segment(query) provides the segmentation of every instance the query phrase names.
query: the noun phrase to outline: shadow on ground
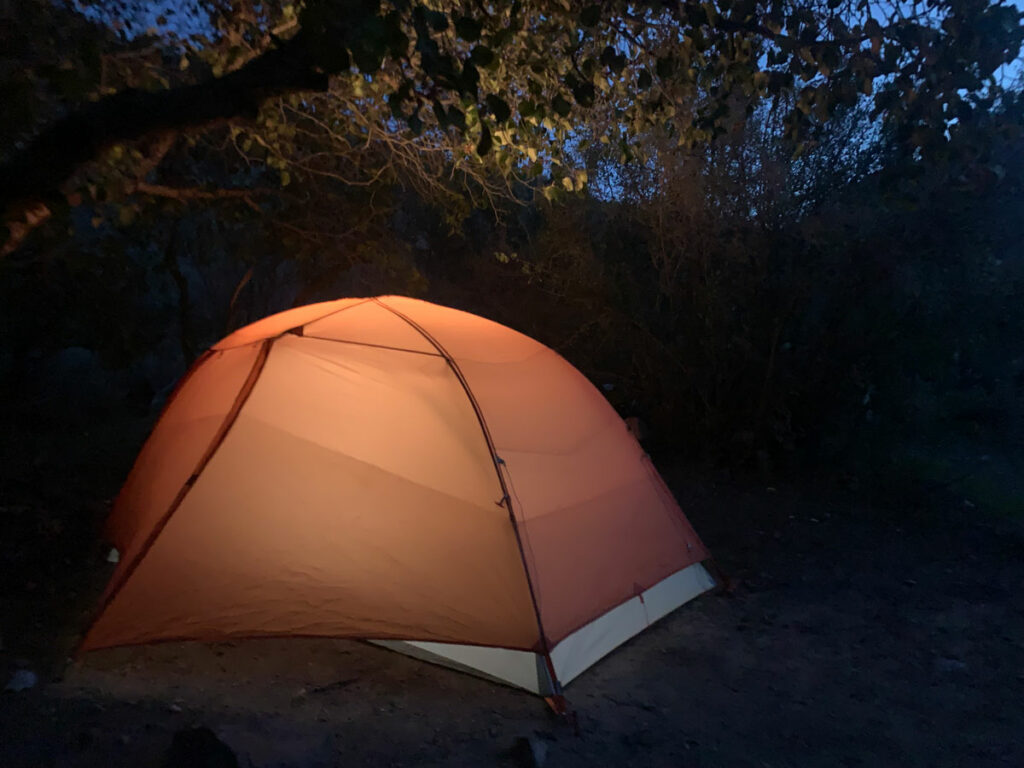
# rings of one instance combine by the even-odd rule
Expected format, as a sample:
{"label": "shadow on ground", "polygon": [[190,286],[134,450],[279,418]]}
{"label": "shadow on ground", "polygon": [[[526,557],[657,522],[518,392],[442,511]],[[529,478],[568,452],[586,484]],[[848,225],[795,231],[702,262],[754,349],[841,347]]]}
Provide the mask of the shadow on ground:
{"label": "shadow on ground", "polygon": [[[531,737],[544,747],[546,766],[960,766],[1024,765],[1024,537],[1019,522],[965,516],[964,511],[938,500],[925,514],[884,513],[823,492],[716,485],[681,468],[665,472],[695,526],[731,577],[730,590],[697,599],[609,656],[571,685],[567,692],[578,716],[578,735],[532,696],[354,641],[289,639],[247,641],[213,646],[183,643],[95,652],[68,666],[58,664],[85,614],[82,598],[65,595],[72,579],[84,594],[94,594],[103,572],[91,531],[103,508],[83,508],[81,529],[38,534],[40,541],[79,541],[57,584],[38,584],[41,620],[28,621],[32,597],[5,600],[4,628],[35,628],[12,638],[2,656],[6,668],[26,663],[42,670],[40,684],[30,690],[0,694],[0,762],[4,767],[159,765],[175,730],[206,725],[235,750],[241,766],[400,766],[517,764],[510,750],[518,738]],[[18,519],[37,515],[29,506]]]}

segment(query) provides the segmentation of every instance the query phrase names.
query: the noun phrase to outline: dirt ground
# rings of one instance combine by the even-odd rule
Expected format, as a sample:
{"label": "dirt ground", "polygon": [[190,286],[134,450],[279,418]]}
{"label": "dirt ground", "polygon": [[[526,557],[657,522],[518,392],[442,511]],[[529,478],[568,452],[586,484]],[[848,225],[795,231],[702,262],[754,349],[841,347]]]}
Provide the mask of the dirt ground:
{"label": "dirt ground", "polygon": [[[65,556],[63,583],[34,585],[41,618],[31,621],[32,600],[22,592],[4,599],[2,672],[27,665],[40,672],[40,683],[30,690],[0,694],[0,764],[6,768],[46,766],[158,766],[175,730],[206,725],[236,752],[241,766],[514,766],[516,740],[531,737],[551,768],[574,766],[1022,766],[1024,756],[1024,525],[971,509],[955,498],[937,499],[922,512],[881,510],[822,491],[717,484],[682,468],[665,474],[691,519],[733,581],[731,590],[698,598],[615,652],[571,684],[566,691],[578,718],[578,734],[531,695],[350,640],[260,640],[213,646],[186,643],[96,652],[69,666],[54,662],[67,643],[58,625],[74,631],[84,595],[93,594],[103,576],[93,547],[80,559]],[[38,515],[30,508],[10,512],[41,537],[87,537],[91,527],[39,532]]]}

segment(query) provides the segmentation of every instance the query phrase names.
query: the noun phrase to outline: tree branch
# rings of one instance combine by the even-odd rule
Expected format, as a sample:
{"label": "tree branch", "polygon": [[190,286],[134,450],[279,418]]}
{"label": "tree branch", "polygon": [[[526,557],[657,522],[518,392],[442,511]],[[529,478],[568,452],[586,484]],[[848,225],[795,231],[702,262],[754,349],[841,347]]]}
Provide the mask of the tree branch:
{"label": "tree branch", "polygon": [[236,118],[254,118],[261,104],[268,98],[292,92],[328,89],[328,75],[316,66],[303,33],[258,56],[228,75],[198,84],[156,92],[129,89],[88,104],[62,118],[42,131],[20,152],[0,168],[0,209],[8,220],[22,218],[20,212],[59,197],[60,186],[83,164],[116,143],[136,140],[160,133],[174,133]]}
{"label": "tree branch", "polygon": [[200,199],[209,200],[235,198],[239,198],[258,213],[263,212],[251,198],[252,195],[261,194],[270,194],[272,190],[258,188],[254,189],[223,189],[207,190],[196,188],[185,188],[139,182],[134,188],[134,192],[183,201]]}
{"label": "tree branch", "polygon": [[20,216],[7,222],[9,234],[0,249],[0,257],[6,256],[19,248],[22,243],[32,231],[47,221],[52,215],[52,210],[46,205],[39,202],[34,205],[27,205],[22,211]]}
{"label": "tree branch", "polygon": [[[252,198],[253,195],[272,194],[273,190],[263,188],[245,189],[220,189],[208,190],[196,188],[185,188],[139,182],[131,188],[131,192],[177,200],[183,202],[193,200],[239,199],[258,214],[264,212]],[[7,221],[9,235],[0,247],[0,258],[17,250],[32,231],[39,227],[52,217],[53,213],[50,207],[42,203],[25,207],[22,217]]]}

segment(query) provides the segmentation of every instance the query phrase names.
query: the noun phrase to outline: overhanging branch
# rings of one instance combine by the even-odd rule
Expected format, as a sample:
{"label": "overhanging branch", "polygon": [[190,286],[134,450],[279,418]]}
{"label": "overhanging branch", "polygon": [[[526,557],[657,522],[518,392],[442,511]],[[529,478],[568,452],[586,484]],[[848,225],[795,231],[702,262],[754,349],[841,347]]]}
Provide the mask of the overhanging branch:
{"label": "overhanging branch", "polygon": [[136,140],[156,134],[203,127],[219,121],[255,117],[260,106],[266,99],[288,93],[328,89],[328,75],[315,66],[305,36],[301,33],[255,58],[228,75],[198,84],[156,92],[131,89],[100,99],[73,112],[46,128],[31,141],[25,149],[0,168],[0,209],[8,220],[23,218],[23,211],[58,198],[61,185],[83,164],[118,142]]}

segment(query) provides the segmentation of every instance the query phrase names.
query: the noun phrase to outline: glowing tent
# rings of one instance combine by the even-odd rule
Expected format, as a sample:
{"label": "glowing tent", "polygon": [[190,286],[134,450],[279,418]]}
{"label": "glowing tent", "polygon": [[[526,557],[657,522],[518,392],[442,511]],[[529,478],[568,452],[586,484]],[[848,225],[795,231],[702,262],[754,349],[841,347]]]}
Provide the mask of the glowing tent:
{"label": "glowing tent", "polygon": [[290,635],[363,638],[549,696],[622,642],[715,584],[701,563],[709,554],[621,418],[588,380],[555,352],[522,334],[477,316],[413,299],[391,296],[320,303],[285,311],[236,331],[202,355],[176,389],[128,477],[109,520],[109,534],[121,557],[82,650],[166,640]]}

